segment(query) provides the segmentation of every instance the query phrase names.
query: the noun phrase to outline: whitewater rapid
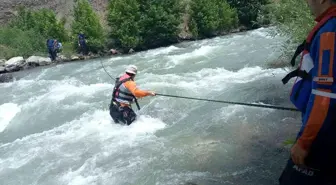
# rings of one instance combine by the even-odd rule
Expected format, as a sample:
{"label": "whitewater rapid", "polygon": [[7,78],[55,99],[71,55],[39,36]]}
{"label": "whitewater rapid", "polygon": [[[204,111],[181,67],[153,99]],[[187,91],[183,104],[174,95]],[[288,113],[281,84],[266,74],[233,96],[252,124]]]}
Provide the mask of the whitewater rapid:
{"label": "whitewater rapid", "polygon": [[246,184],[267,185],[276,184],[288,154],[281,143],[294,135],[299,126],[299,116],[295,113],[269,109],[264,109],[164,97],[142,98],[140,102],[142,109],[137,112],[138,120],[129,127],[114,124],[109,115],[108,107],[114,82],[103,70],[101,62],[113,77],[120,75],[128,64],[137,65],[139,70],[136,81],[140,88],[152,90],[160,93],[223,100],[291,106],[288,99],[289,87],[281,84],[281,80],[289,69],[269,68],[267,63],[275,60],[280,55],[279,48],[283,40],[280,36],[268,34],[273,29],[263,28],[254,31],[175,45],[137,53],[132,55],[112,57],[40,68],[22,72],[24,77],[12,82],[0,84],[0,184],[7,185],[157,185],[182,185],[189,183],[206,185],[229,184]]}

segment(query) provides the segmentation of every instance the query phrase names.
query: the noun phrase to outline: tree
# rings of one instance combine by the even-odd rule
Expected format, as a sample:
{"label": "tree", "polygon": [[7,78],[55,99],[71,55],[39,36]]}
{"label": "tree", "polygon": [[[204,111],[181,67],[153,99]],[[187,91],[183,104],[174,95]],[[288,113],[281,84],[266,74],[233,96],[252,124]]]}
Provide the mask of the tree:
{"label": "tree", "polygon": [[[77,1],[74,8],[74,20],[72,24],[72,34],[74,38],[76,38],[80,32],[83,32],[88,39],[88,44],[89,50],[93,52],[97,52],[103,49],[104,47],[104,31],[102,26],[97,15],[93,10],[91,6],[88,1],[89,0],[77,0]],[[76,49],[78,47],[77,43],[77,39],[75,39],[75,40],[74,44]]]}
{"label": "tree", "polygon": [[141,23],[143,27],[142,37],[144,41],[145,48],[150,48],[167,45],[173,43],[177,42],[177,37],[179,29],[179,26],[181,22],[181,11],[178,0],[147,0],[146,7],[143,8],[144,12],[143,13],[142,21]]}
{"label": "tree", "polygon": [[64,41],[68,39],[68,37],[65,30],[64,23],[65,22],[58,21],[54,12],[50,10],[46,9],[42,9],[40,10],[32,13],[34,29],[36,31],[46,38],[54,38],[59,40]]}
{"label": "tree", "polygon": [[144,28],[140,24],[141,15],[140,10],[140,6],[137,0],[114,0],[110,1],[108,19],[108,23],[111,28],[111,37],[117,41],[117,46],[127,49],[134,48],[139,45],[143,42],[142,38],[140,34]]}
{"label": "tree", "polygon": [[108,21],[111,28],[111,37],[117,41],[117,46],[127,49],[133,48],[146,49],[165,45],[177,42],[178,28],[180,21],[180,15],[179,0],[116,0],[110,1],[109,10]]}
{"label": "tree", "polygon": [[239,23],[250,28],[254,28],[259,26],[256,24],[258,16],[263,5],[265,5],[270,1],[268,0],[227,0],[227,1],[230,5],[232,7],[236,8],[237,10],[239,21]]}
{"label": "tree", "polygon": [[227,31],[231,29],[236,26],[238,21],[237,14],[236,10],[229,5],[226,1],[220,0],[214,0],[210,1],[206,0],[193,0],[190,5],[190,9],[191,19],[189,25],[193,32],[195,37],[200,37],[202,38],[215,36],[223,31]]}
{"label": "tree", "polygon": [[48,37],[56,38],[62,40],[68,40],[67,35],[64,26],[64,22],[56,20],[56,14],[51,10],[46,9],[42,9],[35,11],[33,11],[29,10],[22,6],[18,6],[18,15],[11,21],[9,25],[13,28],[17,28],[24,31],[33,30],[34,30],[35,33],[40,35],[44,38],[50,38]]}
{"label": "tree", "polygon": [[309,11],[306,11],[309,9],[306,2],[303,0],[283,0],[273,3],[270,7],[270,12],[272,12],[271,16],[272,18],[272,22],[277,24],[279,29],[280,33],[287,34],[293,42],[298,43],[303,41],[314,24],[314,19]]}

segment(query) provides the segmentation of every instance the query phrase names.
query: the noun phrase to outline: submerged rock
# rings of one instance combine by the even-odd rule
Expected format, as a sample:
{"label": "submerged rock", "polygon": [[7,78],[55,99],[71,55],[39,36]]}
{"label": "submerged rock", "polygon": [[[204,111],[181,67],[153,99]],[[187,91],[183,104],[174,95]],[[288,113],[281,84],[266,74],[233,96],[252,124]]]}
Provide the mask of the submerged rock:
{"label": "submerged rock", "polygon": [[0,74],[0,83],[3,83],[13,81],[13,77],[12,74],[8,73],[4,73],[6,74]]}

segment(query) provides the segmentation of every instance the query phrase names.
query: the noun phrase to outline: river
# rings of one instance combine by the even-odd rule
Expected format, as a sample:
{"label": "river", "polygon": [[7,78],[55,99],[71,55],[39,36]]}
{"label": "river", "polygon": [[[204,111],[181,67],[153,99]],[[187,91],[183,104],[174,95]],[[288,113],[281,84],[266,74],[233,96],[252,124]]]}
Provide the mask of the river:
{"label": "river", "polygon": [[0,184],[5,185],[190,185],[275,185],[289,155],[283,144],[284,140],[294,137],[300,125],[300,117],[298,113],[286,111],[173,98],[157,96],[144,98],[139,101],[143,108],[138,113],[138,120],[128,127],[114,124],[109,116],[108,107],[114,82],[105,72],[101,66],[101,61],[109,73],[114,77],[121,75],[128,64],[138,65],[139,74],[135,77],[139,87],[166,94],[252,103],[259,103],[290,107],[289,95],[290,85],[284,85],[280,82],[289,69],[269,68],[267,64],[277,58],[280,54],[279,48],[284,39],[278,35],[268,34],[273,28],[262,28],[257,30],[192,42],[186,42],[175,45],[137,53],[132,55],[113,57],[46,67],[20,72],[24,77],[12,82],[0,84]]}

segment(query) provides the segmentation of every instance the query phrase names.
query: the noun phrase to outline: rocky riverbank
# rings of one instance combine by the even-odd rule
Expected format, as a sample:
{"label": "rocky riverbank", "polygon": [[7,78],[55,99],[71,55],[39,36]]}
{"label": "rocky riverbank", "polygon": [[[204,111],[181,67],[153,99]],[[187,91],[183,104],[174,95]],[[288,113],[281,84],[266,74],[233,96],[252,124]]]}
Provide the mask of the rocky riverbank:
{"label": "rocky riverbank", "polygon": [[27,58],[25,58],[21,56],[14,57],[9,59],[10,60],[0,59],[0,83],[7,82],[13,80],[13,76],[11,73],[19,71],[33,68],[41,66],[55,65],[57,64],[75,61],[86,60],[101,57],[100,55],[93,55],[91,54],[87,56],[83,56],[79,55],[79,56],[74,55],[70,57],[66,57],[63,55],[59,55],[55,61],[50,61],[52,60],[48,57],[36,56],[31,56]]}

